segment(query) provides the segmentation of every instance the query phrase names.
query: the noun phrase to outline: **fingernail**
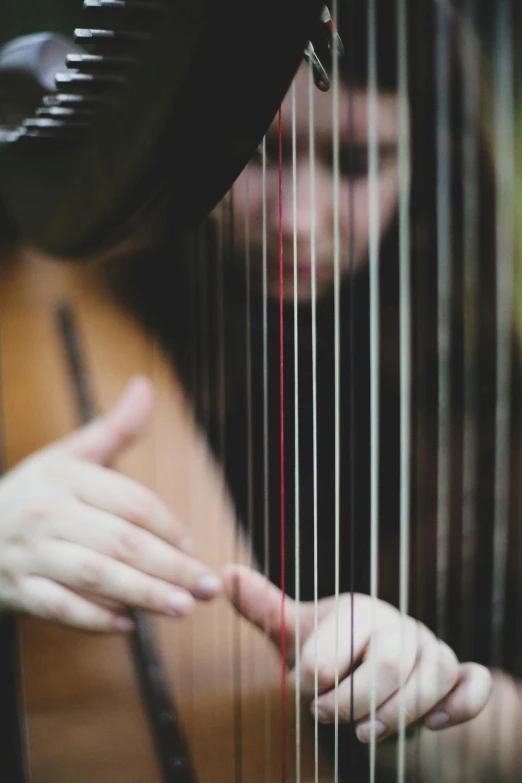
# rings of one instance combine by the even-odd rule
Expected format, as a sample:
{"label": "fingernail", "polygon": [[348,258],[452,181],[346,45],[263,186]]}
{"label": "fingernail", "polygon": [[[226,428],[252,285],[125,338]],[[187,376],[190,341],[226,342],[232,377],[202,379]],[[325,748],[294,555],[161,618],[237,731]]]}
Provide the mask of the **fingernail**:
{"label": "fingernail", "polygon": [[424,722],[427,727],[431,729],[437,729],[442,728],[450,722],[450,718],[449,714],[443,711],[435,711],[426,717]]}
{"label": "fingernail", "polygon": [[386,733],[386,726],[380,720],[376,720],[372,723],[370,720],[360,724],[356,727],[356,735],[359,741],[366,744],[370,742],[372,735],[372,725],[373,727],[373,735],[377,741],[379,739]]}
{"label": "fingernail", "polygon": [[179,549],[186,554],[191,554],[194,550],[194,540],[190,537],[185,537],[179,544]]}
{"label": "fingernail", "polygon": [[128,631],[133,628],[133,624],[131,620],[127,617],[123,616],[119,616],[115,618],[114,625],[115,629],[119,631]]}
{"label": "fingernail", "polygon": [[168,610],[171,615],[176,616],[183,615],[190,611],[194,603],[192,598],[189,594],[178,591],[170,591],[168,598]]}
{"label": "fingernail", "polygon": [[199,579],[196,585],[196,591],[199,598],[213,598],[220,589],[221,585],[220,580],[215,576],[211,574],[206,574]]}

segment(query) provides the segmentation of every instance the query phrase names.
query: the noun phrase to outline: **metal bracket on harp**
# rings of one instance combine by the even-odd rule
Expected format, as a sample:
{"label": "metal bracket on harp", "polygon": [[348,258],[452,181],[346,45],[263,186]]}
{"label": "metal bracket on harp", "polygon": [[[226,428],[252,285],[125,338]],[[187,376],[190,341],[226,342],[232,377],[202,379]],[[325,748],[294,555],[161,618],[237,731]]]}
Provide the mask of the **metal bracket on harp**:
{"label": "metal bracket on harp", "polygon": [[[320,26],[317,32],[317,38],[321,40],[314,39],[316,43],[322,45],[327,44],[328,49],[331,53],[335,47],[340,57],[344,55],[344,45],[329,11],[328,7],[324,6],[320,19]],[[309,41],[304,52],[304,57],[312,69],[315,84],[321,91],[325,92],[329,90],[330,86],[330,79],[322,62],[316,52],[312,41]]]}

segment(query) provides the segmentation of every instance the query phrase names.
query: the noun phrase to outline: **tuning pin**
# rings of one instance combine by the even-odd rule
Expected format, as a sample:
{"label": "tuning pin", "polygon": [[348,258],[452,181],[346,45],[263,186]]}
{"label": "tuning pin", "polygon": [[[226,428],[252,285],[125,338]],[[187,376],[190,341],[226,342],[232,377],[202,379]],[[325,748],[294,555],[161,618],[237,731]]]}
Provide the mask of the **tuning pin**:
{"label": "tuning pin", "polygon": [[309,41],[303,55],[312,69],[313,76],[315,85],[322,91],[325,92],[329,90],[330,86],[330,80],[319,58],[316,53],[312,43]]}
{"label": "tuning pin", "polygon": [[321,22],[326,25],[328,32],[328,44],[331,52],[335,46],[339,55],[340,56],[344,56],[345,50],[340,36],[327,6],[324,6],[321,15]]}
{"label": "tuning pin", "polygon": [[77,28],[74,32],[74,38],[75,42],[85,45],[90,44],[132,44],[145,42],[150,39],[150,35],[144,32],[136,30],[123,30],[103,29]]}
{"label": "tuning pin", "polygon": [[90,11],[107,10],[111,11],[144,12],[148,13],[153,12],[163,13],[167,10],[164,2],[157,2],[153,0],[84,0],[83,5],[84,9]]}

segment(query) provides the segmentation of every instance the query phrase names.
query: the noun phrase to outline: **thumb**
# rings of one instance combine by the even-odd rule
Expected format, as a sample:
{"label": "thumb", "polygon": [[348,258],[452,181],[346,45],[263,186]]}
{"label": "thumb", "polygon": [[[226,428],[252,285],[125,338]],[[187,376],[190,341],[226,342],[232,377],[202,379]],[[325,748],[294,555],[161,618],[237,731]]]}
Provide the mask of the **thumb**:
{"label": "thumb", "polygon": [[102,465],[109,464],[125,447],[129,445],[141,435],[149,424],[154,402],[154,387],[146,377],[136,376],[127,386],[113,407],[105,414],[99,417],[60,441],[51,448],[55,450],[65,451],[72,456]]}
{"label": "thumb", "polygon": [[229,565],[222,572],[225,593],[238,612],[267,634],[281,651],[284,645],[288,666],[293,667],[295,659],[295,645],[298,630],[301,643],[312,633],[314,625],[314,604],[308,602],[299,604],[288,596],[284,596],[282,591],[258,572],[244,566],[236,565]]}

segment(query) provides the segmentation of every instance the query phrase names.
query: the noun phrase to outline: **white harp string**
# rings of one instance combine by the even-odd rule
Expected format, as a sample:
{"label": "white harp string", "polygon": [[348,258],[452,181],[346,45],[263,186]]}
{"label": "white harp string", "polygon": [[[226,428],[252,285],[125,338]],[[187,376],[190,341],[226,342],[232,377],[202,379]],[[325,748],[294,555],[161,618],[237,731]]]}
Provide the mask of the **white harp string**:
{"label": "white harp string", "polygon": [[246,207],[245,212],[245,242],[244,246],[245,258],[245,288],[246,310],[246,376],[247,410],[247,488],[248,495],[247,518],[249,555],[249,564],[251,568],[253,563],[254,517],[253,478],[252,405],[252,354],[251,350],[252,336],[251,307],[251,264],[250,209],[250,192],[249,183],[250,165],[246,166],[245,173],[245,191],[244,195]]}
{"label": "white harp string", "polygon": [[[451,194],[450,121],[449,86],[449,10],[442,4],[437,5],[435,53],[437,110],[436,120],[437,174],[436,180],[437,230],[437,341],[438,363],[438,426],[437,449],[437,512],[436,571],[437,635],[445,639],[447,624],[448,554],[450,518],[450,420],[451,414],[450,391],[451,333],[451,295],[452,255],[451,237],[452,227],[450,200]],[[442,753],[437,756],[437,780],[442,781],[444,777]]]}
{"label": "white harp string", "polygon": [[[399,285],[400,335],[400,575],[399,608],[403,622],[409,611],[409,593],[408,588],[410,553],[410,452],[411,426],[411,302],[410,263],[410,181],[411,177],[410,132],[408,89],[408,56],[406,0],[397,0],[398,101],[399,221]],[[406,673],[401,665],[400,681],[399,726],[397,756],[397,783],[404,783],[406,771],[405,746],[405,734],[406,722],[404,689]],[[401,648],[404,652],[404,634],[401,634]],[[406,656],[401,655],[401,664]]]}
{"label": "white harp string", "polygon": [[[297,177],[296,88],[294,80],[291,89],[292,138],[292,210],[293,232],[293,259],[294,333],[294,455],[295,549],[295,600],[298,606],[300,602],[300,490],[299,471],[300,467],[299,454],[299,355],[298,312],[298,257],[297,234]],[[301,652],[300,615],[299,610],[296,614],[295,645],[295,696],[296,718],[296,783],[301,783],[301,725],[300,721],[301,701],[300,689],[301,685]]]}
{"label": "white harp string", "polygon": [[[309,160],[310,182],[310,241],[311,263],[311,301],[312,323],[312,383],[313,447],[313,551],[314,573],[314,700],[316,704],[318,697],[317,637],[318,619],[318,518],[317,433],[317,345],[316,322],[316,243],[315,162],[314,93],[315,89],[312,66],[309,66]],[[319,783],[319,743],[318,714],[315,710],[314,719],[314,743],[315,783]]]}
{"label": "white harp string", "polygon": [[[264,504],[263,527],[264,549],[264,574],[267,580],[269,575],[269,546],[270,542],[269,531],[269,457],[268,453],[269,441],[268,412],[268,311],[267,272],[267,253],[268,249],[267,236],[267,170],[266,137],[264,137],[262,143],[262,285],[263,335],[263,470]],[[272,779],[271,740],[271,702],[268,684],[268,663],[266,662],[265,671],[266,675],[265,702],[265,739],[267,752],[265,758],[265,775],[266,783],[271,783]],[[265,618],[265,633],[268,637],[268,618]]]}
{"label": "white harp string", "polygon": [[[369,205],[369,266],[370,288],[370,491],[370,529],[371,543],[370,566],[370,593],[372,600],[372,628],[375,628],[376,606],[378,591],[378,547],[379,525],[379,398],[380,363],[379,358],[380,331],[379,304],[379,221],[379,161],[378,138],[377,52],[376,39],[376,0],[368,0],[368,105]],[[376,771],[376,740],[375,725],[376,703],[376,660],[373,654],[371,660],[370,717],[371,724],[370,747],[370,783],[374,783]]]}

